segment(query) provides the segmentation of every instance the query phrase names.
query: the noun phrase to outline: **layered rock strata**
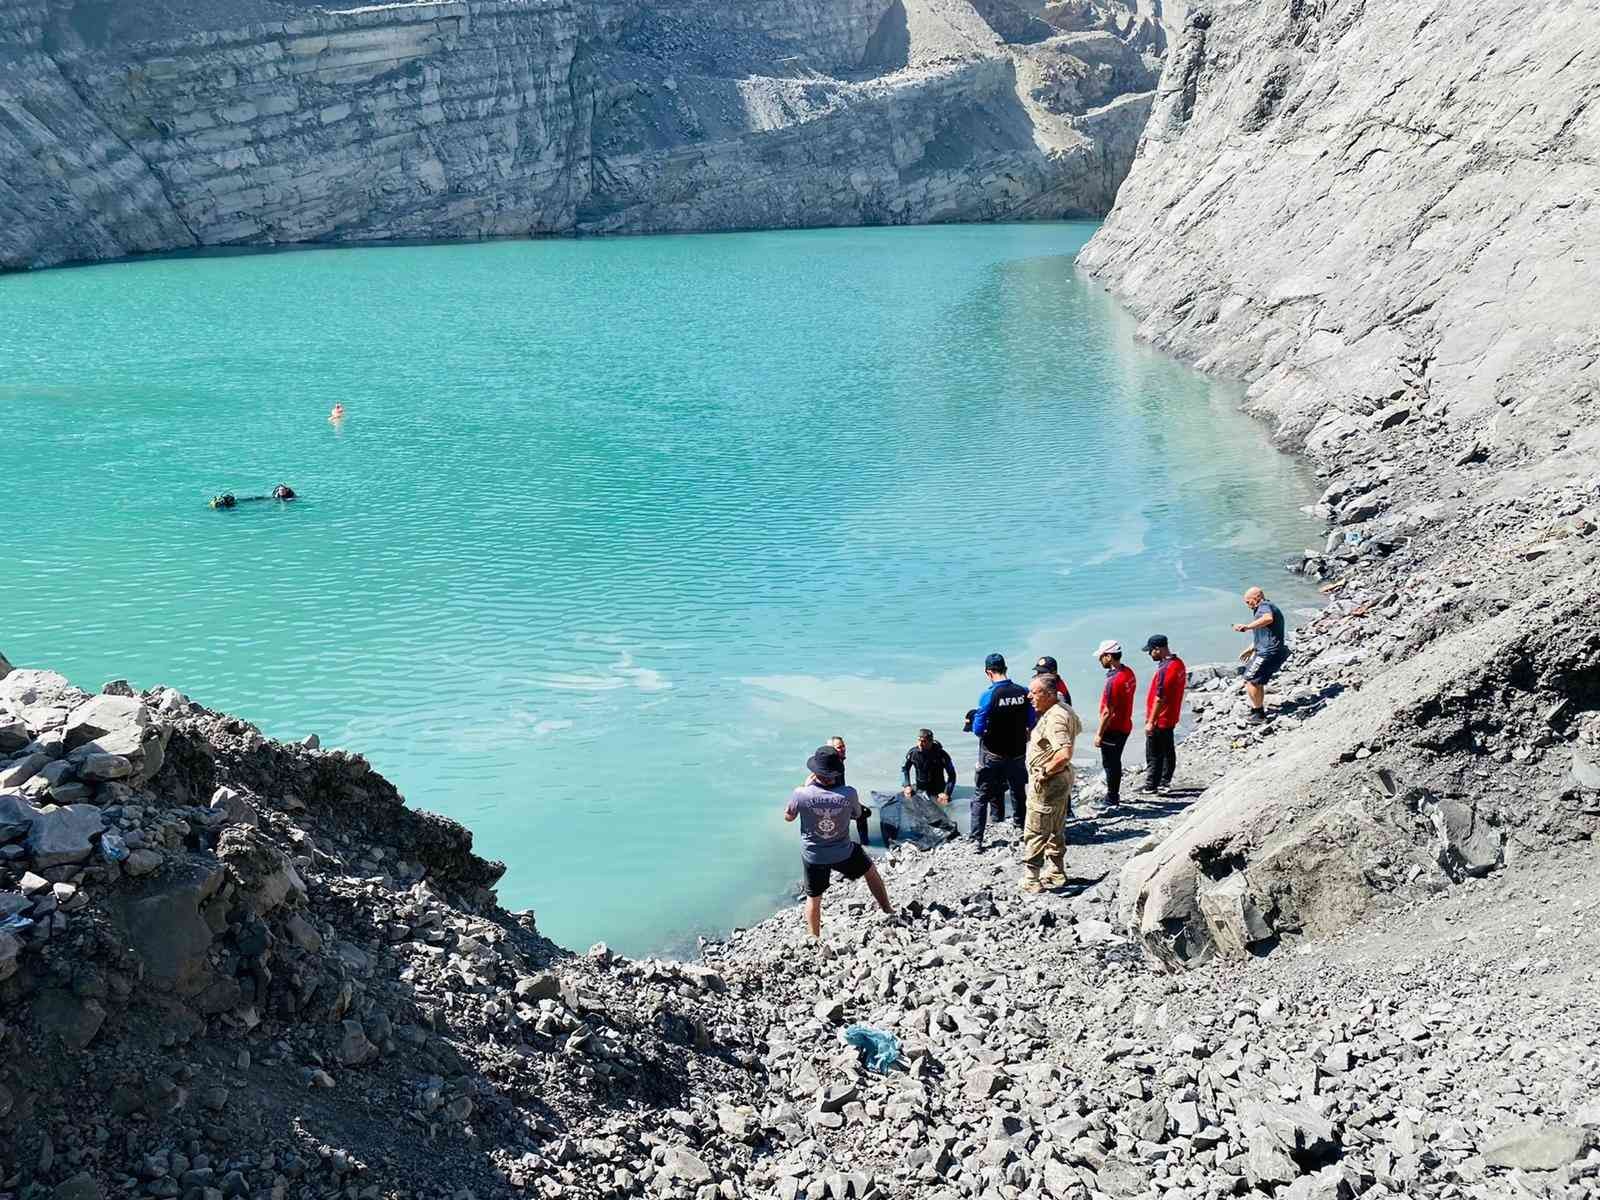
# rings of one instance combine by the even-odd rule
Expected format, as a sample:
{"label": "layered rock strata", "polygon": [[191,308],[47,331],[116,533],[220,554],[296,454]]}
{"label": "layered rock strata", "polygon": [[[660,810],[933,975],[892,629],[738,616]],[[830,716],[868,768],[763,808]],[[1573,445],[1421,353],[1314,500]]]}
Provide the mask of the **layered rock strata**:
{"label": "layered rock strata", "polygon": [[1173,837],[1125,874],[1124,913],[1158,961],[1183,965],[1342,925],[1370,911],[1402,875],[1439,866],[1413,857],[1430,824],[1451,831],[1453,870],[1477,869],[1503,838],[1514,855],[1548,835],[1593,835],[1592,744],[1600,698],[1595,685],[1596,524],[1600,355],[1600,52],[1588,14],[1571,4],[1345,2],[1275,6],[1224,0],[1189,7],[1175,36],[1138,160],[1106,224],[1079,259],[1135,311],[1148,338],[1210,370],[1247,380],[1247,407],[1271,423],[1283,444],[1305,452],[1330,482],[1318,509],[1332,525],[1327,544],[1306,549],[1303,568],[1327,580],[1332,606],[1305,630],[1289,686],[1350,692],[1308,722],[1283,722],[1268,759],[1240,764]]}
{"label": "layered rock strata", "polygon": [[1161,44],[1154,21],[1114,2],[1059,17],[1066,29],[1002,0],[769,0],[731,7],[687,0],[658,4],[517,0],[470,0],[328,9],[264,0],[193,10],[147,1],[113,8],[59,0],[0,0],[0,270],[185,247],[917,222],[1104,213],[1129,166],[1153,91]]}

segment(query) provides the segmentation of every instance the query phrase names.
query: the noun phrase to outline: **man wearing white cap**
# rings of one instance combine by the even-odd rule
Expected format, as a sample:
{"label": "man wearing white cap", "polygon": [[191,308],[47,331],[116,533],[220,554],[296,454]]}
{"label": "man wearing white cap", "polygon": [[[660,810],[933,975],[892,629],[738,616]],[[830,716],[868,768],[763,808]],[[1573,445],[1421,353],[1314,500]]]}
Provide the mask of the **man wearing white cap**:
{"label": "man wearing white cap", "polygon": [[1133,707],[1137,690],[1137,682],[1134,672],[1122,662],[1123,649],[1119,641],[1108,640],[1101,643],[1096,652],[1100,664],[1107,672],[1100,700],[1100,722],[1093,744],[1101,750],[1107,791],[1103,807],[1110,808],[1119,805],[1122,774],[1122,754],[1132,730]]}

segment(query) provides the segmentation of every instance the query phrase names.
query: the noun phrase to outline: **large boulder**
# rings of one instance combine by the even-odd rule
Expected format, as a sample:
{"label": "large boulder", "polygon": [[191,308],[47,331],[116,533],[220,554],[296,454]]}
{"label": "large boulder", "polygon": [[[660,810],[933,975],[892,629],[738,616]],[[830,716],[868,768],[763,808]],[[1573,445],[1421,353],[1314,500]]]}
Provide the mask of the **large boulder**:
{"label": "large boulder", "polygon": [[14,712],[28,705],[44,702],[53,702],[75,691],[69,681],[57,672],[37,669],[12,669],[0,676],[0,705]]}
{"label": "large boulder", "polygon": [[346,1066],[355,1066],[363,1064],[378,1056],[380,1050],[368,1038],[363,1027],[359,1021],[347,1019],[342,1022],[342,1031],[338,1048],[338,1055],[340,1063]]}
{"label": "large boulder", "polygon": [[20,717],[0,713],[0,754],[12,754],[25,748],[32,740],[32,735],[25,723]]}
{"label": "large boulder", "polygon": [[82,1171],[58,1185],[51,1194],[51,1200],[101,1200],[102,1192],[99,1184],[94,1175],[87,1171]]}
{"label": "large boulder", "polygon": [[104,694],[93,697],[72,709],[68,716],[64,731],[66,748],[70,751],[80,745],[115,733],[146,728],[152,724],[151,716],[143,702],[136,698]]}
{"label": "large boulder", "polygon": [[50,988],[40,992],[33,1001],[33,1019],[42,1032],[58,1037],[67,1050],[74,1053],[84,1050],[97,1035],[107,1016],[106,1008],[94,998],[78,996],[71,991],[60,988]]}
{"label": "large boulder", "polygon": [[209,807],[214,812],[224,813],[229,823],[257,827],[260,823],[259,814],[255,806],[235,789],[223,786],[216,789],[211,798]]}
{"label": "large boulder", "polygon": [[35,734],[45,730],[59,730],[64,726],[71,710],[87,698],[87,694],[75,687],[63,676],[56,672],[34,669],[13,670],[0,679],[0,708],[22,719]]}
{"label": "large boulder", "polygon": [[1533,1125],[1497,1138],[1484,1147],[1482,1152],[1485,1162],[1492,1166],[1529,1171],[1553,1171],[1577,1161],[1596,1140],[1586,1129],[1553,1125]]}
{"label": "large boulder", "polygon": [[1265,1102],[1251,1102],[1242,1107],[1239,1117],[1247,1135],[1246,1175],[1255,1186],[1270,1189],[1294,1182],[1302,1175],[1332,1162],[1341,1152],[1341,1136],[1334,1124],[1307,1107]]}
{"label": "large boulder", "polygon": [[90,804],[74,804],[65,806],[50,806],[33,812],[26,847],[35,871],[52,867],[86,862],[93,852],[93,839],[99,836],[106,824],[101,810]]}
{"label": "large boulder", "polygon": [[135,724],[131,724],[100,733],[90,739],[73,742],[69,731],[65,739],[68,746],[67,761],[76,762],[94,755],[116,755],[131,758],[142,755],[149,727]]}
{"label": "large boulder", "polygon": [[[1565,698],[1582,704],[1588,665],[1600,650],[1600,613],[1593,601],[1600,585],[1592,569],[1435,643],[1384,673],[1381,685],[1345,693],[1296,730],[1272,740],[1272,753],[1238,765],[1183,816],[1159,845],[1127,862],[1120,877],[1116,911],[1154,961],[1174,969],[1219,955],[1240,956],[1286,933],[1319,937],[1347,927],[1365,914],[1379,888],[1398,885],[1374,867],[1385,862],[1442,863],[1432,877],[1439,881],[1486,873],[1502,861],[1504,836],[1476,800],[1435,787],[1405,785],[1437,760],[1450,770],[1441,750],[1478,746],[1499,735],[1519,701],[1530,711],[1547,712]],[[1384,777],[1400,781],[1392,788],[1374,781]]]}
{"label": "large boulder", "polygon": [[1198,899],[1201,913],[1219,950],[1232,957],[1242,957],[1254,947],[1270,941],[1274,934],[1250,895],[1246,874],[1240,870],[1220,882],[1199,888]]}
{"label": "large boulder", "polygon": [[208,959],[214,935],[202,909],[221,888],[227,874],[220,862],[191,858],[154,877],[138,891],[117,897],[114,903],[128,943],[144,964],[148,978],[157,986],[184,995],[198,995],[212,980]]}
{"label": "large boulder", "polygon": [[1429,815],[1438,835],[1436,851],[1440,865],[1455,880],[1486,875],[1504,863],[1505,834],[1479,813],[1475,805],[1458,800],[1446,798],[1434,805]]}
{"label": "large boulder", "polygon": [[292,894],[304,897],[306,885],[285,854],[256,829],[241,823],[224,828],[217,847],[217,855],[235,882],[240,898],[257,916],[271,911]]}
{"label": "large boulder", "polygon": [[32,826],[32,820],[36,810],[20,796],[13,794],[0,794],[0,846],[26,837]]}
{"label": "large boulder", "polygon": [[35,751],[22,755],[0,767],[0,788],[18,788],[27,783],[45,767],[50,760],[48,755],[41,751]]}
{"label": "large boulder", "polygon": [[81,776],[93,781],[133,777],[136,782],[149,781],[162,766],[171,730],[166,722],[156,719],[140,698],[112,693],[104,693],[90,698],[70,710],[65,720],[63,743],[70,761],[77,765]]}
{"label": "large boulder", "polygon": [[85,756],[76,763],[77,773],[80,779],[87,782],[96,783],[125,779],[134,775],[136,771],[134,763],[131,759],[120,754],[96,753]]}

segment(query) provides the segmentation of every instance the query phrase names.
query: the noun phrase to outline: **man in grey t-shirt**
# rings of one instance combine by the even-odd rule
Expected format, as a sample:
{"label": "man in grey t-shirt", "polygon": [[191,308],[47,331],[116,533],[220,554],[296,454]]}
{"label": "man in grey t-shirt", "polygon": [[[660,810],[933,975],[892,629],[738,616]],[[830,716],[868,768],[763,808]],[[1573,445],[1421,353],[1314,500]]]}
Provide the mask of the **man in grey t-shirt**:
{"label": "man in grey t-shirt", "polygon": [[810,774],[807,784],[794,790],[785,809],[786,821],[801,821],[802,857],[808,896],[806,910],[808,927],[814,938],[821,936],[821,898],[829,886],[834,872],[849,880],[864,879],[882,912],[892,913],[886,888],[876,868],[861,846],[850,839],[850,826],[863,811],[855,789],[843,784],[844,761],[836,748],[829,744],[819,748],[805,763]]}
{"label": "man in grey t-shirt", "polygon": [[1266,598],[1262,589],[1257,586],[1249,589],[1242,598],[1253,614],[1253,621],[1233,625],[1235,632],[1250,632],[1253,636],[1253,646],[1240,656],[1251,660],[1245,674],[1243,687],[1250,706],[1249,720],[1253,725],[1265,722],[1264,695],[1265,686],[1284,664],[1288,656],[1285,618],[1280,609]]}

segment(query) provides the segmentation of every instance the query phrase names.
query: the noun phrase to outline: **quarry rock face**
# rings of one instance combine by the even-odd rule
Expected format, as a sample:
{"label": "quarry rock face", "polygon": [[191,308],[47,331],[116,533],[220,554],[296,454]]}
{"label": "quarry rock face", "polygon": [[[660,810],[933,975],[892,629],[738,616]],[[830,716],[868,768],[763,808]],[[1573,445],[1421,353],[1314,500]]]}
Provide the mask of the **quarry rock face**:
{"label": "quarry rock face", "polygon": [[1596,449],[1592,428],[1561,437],[1572,407],[1600,385],[1600,334],[1589,306],[1568,301],[1593,290],[1600,259],[1600,179],[1593,166],[1600,143],[1600,85],[1591,13],[1559,0],[1461,5],[1443,0],[1274,5],[1224,0],[1190,7],[1177,28],[1139,157],[1113,212],[1079,260],[1143,319],[1142,333],[1205,368],[1249,380],[1248,406],[1275,424],[1285,442],[1318,453],[1365,434],[1376,419],[1401,421],[1423,409],[1481,430],[1484,449],[1526,447],[1573,458]]}
{"label": "quarry rock face", "polygon": [[480,0],[330,9],[266,0],[191,8],[146,1],[94,10],[60,0],[0,0],[0,270],[182,247],[892,223],[1099,214],[1107,211],[1131,160],[1150,103],[1161,51],[1159,25],[1116,0],[1056,25],[1013,4],[939,0],[767,0],[733,7],[692,0],[663,4]]}
{"label": "quarry rock face", "polygon": [[[1458,883],[1499,871],[1517,840],[1593,836],[1591,740],[1599,718],[1592,666],[1599,573],[1596,528],[1600,324],[1592,297],[1600,293],[1600,72],[1591,17],[1574,5],[1337,0],[1317,5],[1220,0],[1169,12],[1167,61],[1136,163],[1106,223],[1078,259],[1140,317],[1142,336],[1210,371],[1247,381],[1245,404],[1329,481],[1315,512],[1331,526],[1325,545],[1307,548],[1293,568],[1322,580],[1329,606],[1297,630],[1288,672],[1273,688],[1270,757],[1237,764],[1158,845],[1125,866],[1117,911],[1154,961],[1172,967],[1268,951],[1281,939],[1330,934],[1368,917],[1406,876]],[[1333,700],[1311,714],[1297,692]]]}

